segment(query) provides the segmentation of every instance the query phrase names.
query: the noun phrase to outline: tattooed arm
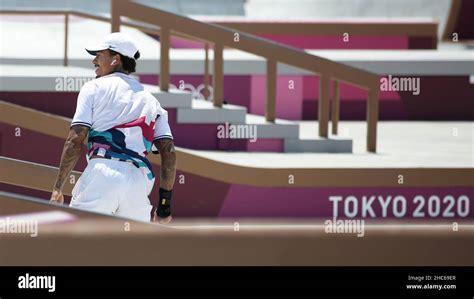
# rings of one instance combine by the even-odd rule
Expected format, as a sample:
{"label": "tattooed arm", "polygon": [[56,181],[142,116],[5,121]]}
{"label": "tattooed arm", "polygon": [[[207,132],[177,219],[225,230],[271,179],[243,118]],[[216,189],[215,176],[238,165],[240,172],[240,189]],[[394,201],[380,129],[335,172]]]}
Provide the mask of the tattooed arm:
{"label": "tattooed arm", "polygon": [[74,167],[81,153],[83,144],[88,136],[89,128],[85,126],[75,125],[71,127],[71,128],[63,149],[62,155],[57,178],[52,191],[51,202],[59,203],[63,204],[64,198],[62,192],[63,187],[65,182],[71,171]]}
{"label": "tattooed arm", "polygon": [[175,179],[176,171],[176,156],[174,147],[174,143],[172,139],[164,138],[166,139],[161,139],[155,140],[154,144],[158,150],[160,154],[161,158],[160,186],[160,188],[170,191],[173,189]]}
{"label": "tattooed arm", "polygon": [[165,224],[169,223],[171,220],[171,203],[172,191],[175,179],[176,171],[176,155],[174,147],[174,143],[172,139],[165,138],[153,141],[160,154],[161,158],[160,187],[159,194],[160,196],[157,209],[153,220]]}

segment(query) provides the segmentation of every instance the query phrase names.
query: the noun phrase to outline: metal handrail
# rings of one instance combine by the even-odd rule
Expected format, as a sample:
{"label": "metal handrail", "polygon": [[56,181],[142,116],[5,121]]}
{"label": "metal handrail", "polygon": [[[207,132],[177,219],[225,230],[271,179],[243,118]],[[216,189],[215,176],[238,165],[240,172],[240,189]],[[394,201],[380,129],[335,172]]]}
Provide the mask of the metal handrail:
{"label": "metal handrail", "polygon": [[[339,81],[355,85],[368,91],[367,118],[367,151],[376,152],[376,141],[378,114],[379,78],[377,74],[362,70],[307,53],[301,50],[273,42],[242,32],[217,25],[203,23],[192,19],[129,1],[119,0],[111,0],[111,18],[70,10],[59,11],[37,10],[2,10],[0,14],[24,14],[65,15],[64,65],[68,65],[68,24],[70,15],[111,22],[112,32],[119,31],[121,24],[139,29],[145,32],[160,35],[160,89],[168,92],[170,62],[169,55],[171,34],[177,36],[204,42],[206,54],[205,65],[205,82],[208,82],[208,44],[214,44],[213,82],[214,92],[214,106],[221,107],[223,103],[224,61],[223,53],[224,47],[233,48],[267,58],[267,93],[265,117],[267,121],[274,122],[276,117],[276,107],[277,63],[282,63],[310,71],[321,76],[318,117],[320,137],[328,138],[328,125],[330,117],[330,99],[331,79],[334,83],[332,123],[332,133],[336,135],[339,117]],[[122,15],[131,20],[121,20]],[[234,38],[238,35],[238,43]]]}

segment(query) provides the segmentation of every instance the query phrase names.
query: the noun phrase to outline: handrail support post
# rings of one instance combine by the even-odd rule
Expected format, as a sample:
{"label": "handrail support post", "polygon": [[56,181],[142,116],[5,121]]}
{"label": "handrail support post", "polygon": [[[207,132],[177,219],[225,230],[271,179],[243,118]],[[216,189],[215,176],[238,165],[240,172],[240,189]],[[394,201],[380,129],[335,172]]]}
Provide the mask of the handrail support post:
{"label": "handrail support post", "polygon": [[65,20],[64,40],[64,54],[63,65],[66,66],[68,65],[68,40],[69,22],[69,13],[65,13],[65,17],[64,22]]}
{"label": "handrail support post", "polygon": [[204,71],[204,96],[205,100],[208,100],[209,98],[209,44],[207,43],[205,43],[205,52]]}
{"label": "handrail support post", "polygon": [[276,114],[276,101],[277,79],[277,64],[276,60],[272,59],[267,59],[267,72],[266,85],[267,89],[266,100],[266,104],[265,117],[267,122],[275,122]]}
{"label": "handrail support post", "polygon": [[377,85],[371,87],[368,92],[367,115],[367,151],[376,153],[377,130],[378,114],[378,106],[379,90],[379,86]]}
{"label": "handrail support post", "polygon": [[223,44],[214,44],[214,50],[213,69],[214,67],[213,75],[213,79],[214,97],[213,101],[215,107],[222,107],[223,103],[223,85],[224,81],[223,66]]}
{"label": "handrail support post", "polygon": [[332,104],[331,111],[332,115],[331,119],[332,123],[332,134],[337,136],[338,132],[338,125],[340,114],[340,104],[339,81],[336,79],[334,79],[333,84],[333,91]]}
{"label": "handrail support post", "polygon": [[319,132],[319,136],[324,138],[328,138],[328,132],[329,112],[330,108],[329,104],[330,78],[325,75],[321,75],[320,80],[320,85],[319,106],[318,110]]}
{"label": "handrail support post", "polygon": [[121,0],[111,0],[111,4],[110,2],[111,8],[111,31],[112,33],[121,31],[120,30],[120,27],[121,23],[120,19],[119,2]]}
{"label": "handrail support post", "polygon": [[170,32],[169,28],[164,28],[162,27],[160,31],[160,65],[159,86],[161,91],[169,91],[170,73],[170,61],[169,57],[170,41]]}

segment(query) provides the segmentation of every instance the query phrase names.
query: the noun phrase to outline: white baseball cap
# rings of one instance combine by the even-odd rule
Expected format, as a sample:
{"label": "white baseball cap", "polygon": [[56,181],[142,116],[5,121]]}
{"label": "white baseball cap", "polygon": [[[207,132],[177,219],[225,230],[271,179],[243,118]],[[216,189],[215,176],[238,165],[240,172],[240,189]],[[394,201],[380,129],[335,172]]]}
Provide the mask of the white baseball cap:
{"label": "white baseball cap", "polygon": [[99,51],[109,49],[130,58],[135,59],[135,55],[138,50],[136,46],[132,41],[129,36],[123,33],[119,32],[109,34],[101,43],[85,48],[87,52],[92,55],[96,55],[96,52]]}

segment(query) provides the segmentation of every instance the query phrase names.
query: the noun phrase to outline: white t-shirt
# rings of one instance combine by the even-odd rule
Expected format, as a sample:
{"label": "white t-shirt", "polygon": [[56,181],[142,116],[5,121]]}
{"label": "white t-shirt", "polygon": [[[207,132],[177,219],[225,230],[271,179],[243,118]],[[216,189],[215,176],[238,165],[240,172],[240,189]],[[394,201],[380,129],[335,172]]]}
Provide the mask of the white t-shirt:
{"label": "white t-shirt", "polygon": [[152,149],[154,140],[165,138],[173,138],[168,122],[167,111],[163,109],[157,99],[149,92],[134,78],[123,73],[116,72],[87,82],[81,89],[78,97],[76,111],[70,126],[77,125],[90,127],[88,142],[88,155],[98,154],[103,156],[105,152],[112,159],[135,162],[136,166],[150,168],[146,173],[150,179],[154,178],[149,162],[145,157]]}

